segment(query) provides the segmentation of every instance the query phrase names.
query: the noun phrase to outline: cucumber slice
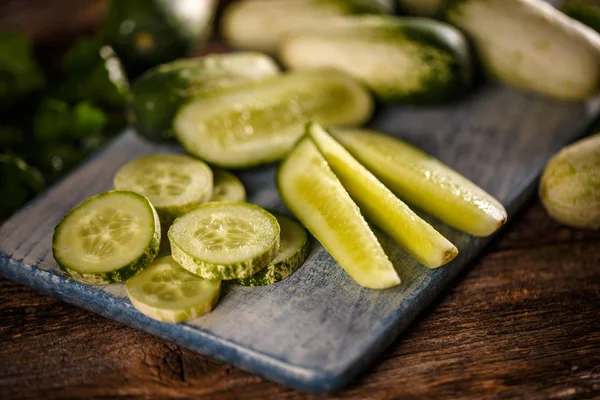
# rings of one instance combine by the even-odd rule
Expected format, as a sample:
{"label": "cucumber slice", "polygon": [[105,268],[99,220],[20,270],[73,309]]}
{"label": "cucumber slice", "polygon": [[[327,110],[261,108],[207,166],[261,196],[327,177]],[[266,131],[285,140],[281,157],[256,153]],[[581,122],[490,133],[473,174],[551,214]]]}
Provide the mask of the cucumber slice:
{"label": "cucumber slice", "polygon": [[278,1],[264,0],[255,0],[251,1],[239,1],[232,4],[225,9],[222,20],[222,35],[232,47],[250,49],[275,54],[281,39],[291,31],[321,24],[328,23],[330,18],[337,16],[366,13],[379,13],[391,11],[389,6],[380,0],[292,0]]}
{"label": "cucumber slice", "polygon": [[497,200],[470,181],[433,157],[414,147],[398,139],[373,131],[354,129],[352,130],[332,130],[332,135],[361,163],[402,199],[434,216],[449,225],[474,236],[488,236],[494,233],[506,222],[507,216],[506,210]]}
{"label": "cucumber slice", "polygon": [[380,244],[359,210],[314,144],[309,138],[303,138],[278,169],[277,180],[279,192],[285,204],[356,282],[363,286],[374,289],[381,289],[397,286],[401,281],[392,264],[386,255]]}
{"label": "cucumber slice", "polygon": [[280,241],[280,227],[275,217],[260,207],[248,203],[236,202],[217,202],[203,205],[177,219],[170,228],[168,234],[171,245],[172,256],[182,267],[195,274],[206,279],[231,279],[248,277],[265,267],[272,261],[279,249]]}
{"label": "cucumber slice", "polygon": [[159,218],[154,208],[148,199],[141,195],[130,191],[110,191],[89,198],[66,214],[54,230],[52,250],[56,261],[64,273],[79,281],[92,284],[107,284],[125,281],[150,264],[158,252],[161,235]]}
{"label": "cucumber slice", "polygon": [[357,16],[335,19],[326,24],[293,33],[283,40],[280,50],[280,57],[285,65],[294,69],[308,69],[320,67],[336,68],[366,83],[382,101],[421,104],[437,103],[453,99],[467,92],[471,85],[471,58],[467,39],[459,30],[445,23],[423,18],[402,18],[390,16]]}
{"label": "cucumber slice", "polygon": [[217,201],[244,202],[246,199],[246,192],[243,183],[233,174],[225,170],[219,169],[213,169],[214,185],[212,200],[213,202]]}
{"label": "cucumber slice", "polygon": [[132,100],[130,105],[134,120],[134,124],[136,131],[146,138],[156,140],[172,138],[172,124],[178,109],[193,97],[205,96],[213,91],[251,81],[255,81],[279,74],[279,68],[272,58],[264,54],[249,52],[218,54],[207,55],[199,58],[183,59],[160,65],[147,72],[133,84],[131,92]]}
{"label": "cucumber slice", "polygon": [[230,283],[246,286],[260,286],[273,284],[287,278],[301,266],[307,258],[310,251],[310,245],[306,231],[301,224],[282,214],[277,213],[273,213],[279,223],[281,231],[280,238],[280,248],[278,253],[268,266],[256,273],[246,278],[227,281]]}
{"label": "cucumber slice", "polygon": [[397,197],[353,157],[323,129],[316,124],[312,123],[307,128],[308,132],[331,168],[350,195],[356,202],[366,217],[372,220],[375,224],[392,238],[408,253],[425,266],[431,268],[437,268],[447,263],[456,257],[458,251],[456,247],[429,224],[422,219]]}
{"label": "cucumber slice", "polygon": [[189,272],[176,263],[170,255],[156,260],[146,269],[126,282],[127,293],[133,306],[144,315],[159,321],[172,323],[186,321],[203,315],[211,311],[217,303],[221,287],[221,282],[217,280],[205,280]]}
{"label": "cucumber slice", "polygon": [[174,122],[175,135],[188,152],[212,164],[228,168],[242,168],[275,161],[284,157],[303,134],[304,124],[310,120],[314,120],[324,125],[351,125],[364,123],[371,114],[373,106],[370,94],[360,85],[343,73],[332,70],[318,70],[289,73],[214,93],[209,97],[195,99],[181,108]]}
{"label": "cucumber slice", "polygon": [[164,224],[168,224],[176,218],[199,205],[210,201],[213,193],[213,177],[211,169],[203,162],[185,155],[171,154],[159,154],[139,158],[123,166],[116,174],[114,180],[114,185],[117,190],[130,190],[146,196],[156,208]]}

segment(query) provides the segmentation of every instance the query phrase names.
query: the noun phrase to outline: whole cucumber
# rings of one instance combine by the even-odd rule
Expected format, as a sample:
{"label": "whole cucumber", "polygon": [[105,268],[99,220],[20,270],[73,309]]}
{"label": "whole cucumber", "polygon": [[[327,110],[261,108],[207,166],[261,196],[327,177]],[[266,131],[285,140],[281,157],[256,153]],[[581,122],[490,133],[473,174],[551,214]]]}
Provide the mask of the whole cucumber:
{"label": "whole cucumber", "polygon": [[301,30],[290,35],[283,41],[280,52],[281,61],[289,67],[296,69],[327,67],[337,68],[363,81],[375,92],[379,99],[385,102],[438,103],[454,98],[465,92],[471,86],[471,59],[467,40],[459,30],[445,23],[423,18],[383,16],[353,16],[334,19],[324,26]]}
{"label": "whole cucumber", "polygon": [[472,38],[486,72],[500,81],[524,90],[559,99],[570,100],[582,100],[596,93],[600,85],[600,36],[594,31],[582,24],[568,17],[542,0],[451,0],[445,11],[446,18],[467,33]]}

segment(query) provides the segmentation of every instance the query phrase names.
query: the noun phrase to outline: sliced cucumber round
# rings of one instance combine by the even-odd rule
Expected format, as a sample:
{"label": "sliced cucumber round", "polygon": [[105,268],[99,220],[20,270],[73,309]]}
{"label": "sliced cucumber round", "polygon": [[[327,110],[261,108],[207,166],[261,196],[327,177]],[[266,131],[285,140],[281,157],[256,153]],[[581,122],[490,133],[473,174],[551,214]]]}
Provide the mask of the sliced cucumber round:
{"label": "sliced cucumber round", "polygon": [[280,238],[280,248],[278,253],[268,266],[256,273],[246,278],[232,280],[227,282],[247,286],[262,286],[276,283],[288,277],[302,265],[308,256],[310,249],[310,245],[306,231],[301,224],[282,214],[277,213],[273,213],[279,223],[281,231]]}
{"label": "sliced cucumber round", "polygon": [[213,195],[211,201],[219,201],[242,202],[246,201],[246,192],[243,184],[233,173],[220,169],[214,169],[213,172],[214,179],[213,188]]}
{"label": "sliced cucumber round", "polygon": [[210,201],[213,194],[213,177],[211,169],[203,162],[185,155],[171,154],[159,154],[139,158],[123,166],[116,174],[114,180],[114,185],[117,190],[130,190],[146,196],[156,208],[161,218],[161,222],[168,223],[178,216],[181,215],[199,205]]}
{"label": "sliced cucumber round", "polygon": [[124,281],[135,275],[152,261],[158,253],[161,235],[159,218],[153,206],[145,196],[129,191],[110,191],[92,197],[71,210],[61,221],[54,230],[52,250],[55,260],[63,271],[74,279],[91,284],[106,284]]}
{"label": "sliced cucumber round", "polygon": [[277,177],[279,192],[286,205],[303,224],[357,283],[363,286],[374,289],[384,289],[400,284],[400,278],[357,206],[346,191],[342,184],[332,171],[314,143],[308,138],[303,138],[280,166]]}
{"label": "sliced cucumber round", "polygon": [[244,278],[253,274],[265,267],[272,261],[279,249],[280,241],[280,228],[276,218],[264,209],[252,204],[239,202],[216,202],[203,205],[175,220],[168,233],[173,259],[190,272],[206,279],[229,279]]}
{"label": "sliced cucumber round", "polygon": [[126,282],[127,293],[133,306],[144,315],[163,322],[181,322],[196,318],[211,311],[217,303],[221,287],[221,282],[217,280],[207,280],[190,273],[175,262],[170,255],[156,260],[146,269]]}
{"label": "sliced cucumber round", "polygon": [[195,98],[180,109],[174,121],[174,134],[189,153],[214,165],[226,168],[242,168],[272,162],[284,157],[304,132],[304,124],[312,119],[325,126],[336,125],[360,125],[368,119],[372,112],[373,104],[369,92],[346,74],[333,70],[317,70],[313,71],[298,71],[219,91],[207,97]]}

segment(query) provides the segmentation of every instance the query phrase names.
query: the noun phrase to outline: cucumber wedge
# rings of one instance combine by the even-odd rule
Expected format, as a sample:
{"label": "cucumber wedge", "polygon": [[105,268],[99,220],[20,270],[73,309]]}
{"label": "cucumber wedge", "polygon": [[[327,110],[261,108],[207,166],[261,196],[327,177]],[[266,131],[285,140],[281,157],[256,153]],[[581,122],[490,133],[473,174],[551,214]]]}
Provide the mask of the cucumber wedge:
{"label": "cucumber wedge", "polygon": [[303,134],[304,124],[310,120],[314,120],[324,125],[352,125],[364,123],[371,115],[373,104],[370,95],[364,88],[344,73],[332,70],[294,72],[218,92],[208,97],[195,99],[180,109],[174,123],[175,136],[189,153],[214,165],[229,168],[242,168],[272,162],[284,157]]}
{"label": "cucumber wedge", "polygon": [[310,245],[306,231],[301,224],[282,214],[277,213],[273,213],[277,220],[281,228],[280,241],[280,248],[278,253],[268,266],[256,273],[246,278],[227,281],[230,283],[246,286],[260,286],[273,284],[286,278],[296,271],[305,261],[310,251]]}
{"label": "cucumber wedge", "polygon": [[357,206],[350,197],[313,142],[308,138],[303,138],[278,169],[277,180],[279,192],[285,204],[322,245],[327,249],[332,256],[359,285],[374,289],[386,289],[397,285],[401,282],[396,271]]}
{"label": "cucumber wedge", "polygon": [[335,130],[330,133],[361,163],[402,199],[434,216],[448,225],[475,236],[488,236],[494,233],[506,222],[507,216],[506,210],[497,200],[470,181],[433,157],[398,139],[373,131],[354,129],[356,130]]}
{"label": "cucumber wedge", "polygon": [[530,92],[565,100],[582,100],[596,93],[600,87],[600,36],[590,28],[568,17],[545,1],[533,0],[451,0],[445,11],[446,19],[471,37],[486,72],[502,82]]}
{"label": "cucumber wedge", "polygon": [[259,80],[279,74],[279,68],[271,57],[259,53],[247,52],[240,53],[214,54],[192,59],[183,59],[160,65],[148,71],[134,83],[131,90],[132,98],[130,109],[134,119],[134,127],[139,134],[151,140],[163,140],[172,138],[172,123],[178,109],[191,98],[205,96],[213,91],[241,84],[246,82]]}
{"label": "cucumber wedge", "polygon": [[175,154],[159,154],[139,158],[123,166],[116,174],[114,180],[114,185],[117,190],[129,190],[146,196],[155,207],[164,224],[170,224],[174,219],[199,205],[211,200],[213,193],[213,175],[211,169],[203,162],[188,156]]}
{"label": "cucumber wedge", "polygon": [[246,200],[246,192],[243,183],[233,174],[225,170],[219,169],[214,169],[213,172],[214,179],[213,190],[213,195],[211,201],[215,202],[216,201],[243,202]]}
{"label": "cucumber wedge", "polygon": [[92,197],[72,209],[61,221],[54,230],[52,250],[56,261],[64,273],[79,281],[92,284],[107,284],[125,281],[150,264],[158,252],[161,235],[159,218],[154,208],[148,199],[136,193],[127,191],[110,191]]}
{"label": "cucumber wedge", "polygon": [[326,23],[331,17],[345,15],[368,13],[380,13],[390,11],[390,7],[381,1],[373,0],[289,0],[281,1],[260,0],[238,1],[227,7],[224,13],[222,23],[222,35],[232,47],[255,50],[273,54],[276,53],[280,40],[288,33],[293,30]]}
{"label": "cucumber wedge", "polygon": [[175,220],[168,233],[173,259],[190,272],[206,279],[228,279],[245,278],[257,272],[268,265],[278,252],[280,243],[280,227],[275,217],[260,207],[248,203],[236,202],[217,202],[203,205]]}
{"label": "cucumber wedge", "polygon": [[203,315],[211,311],[218,301],[221,287],[221,282],[217,280],[205,280],[185,270],[173,260],[170,255],[156,260],[146,269],[126,282],[127,294],[133,306],[144,315],[159,321],[172,323],[186,321]]}
{"label": "cucumber wedge", "polygon": [[445,23],[423,18],[402,18],[390,16],[358,16],[335,19],[321,26],[295,32],[282,41],[280,57],[285,65],[293,69],[309,69],[321,67],[337,68],[362,81],[372,89],[380,100],[386,102],[437,103],[453,99],[465,93],[470,88],[472,79],[471,57],[467,40],[459,30]]}
{"label": "cucumber wedge", "polygon": [[425,266],[431,268],[437,268],[451,261],[458,253],[457,248],[429,224],[421,218],[399,199],[324,130],[318,125],[313,123],[308,126],[307,130],[311,138],[315,143],[331,168],[350,195],[356,202],[365,216],[391,237],[408,253]]}

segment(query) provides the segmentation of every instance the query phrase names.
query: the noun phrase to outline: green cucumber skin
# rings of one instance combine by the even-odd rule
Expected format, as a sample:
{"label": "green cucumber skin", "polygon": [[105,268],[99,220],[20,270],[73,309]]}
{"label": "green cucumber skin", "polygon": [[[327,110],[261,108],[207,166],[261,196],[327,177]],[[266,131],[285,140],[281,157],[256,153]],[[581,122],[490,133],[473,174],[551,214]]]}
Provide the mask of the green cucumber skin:
{"label": "green cucumber skin", "polygon": [[[320,39],[326,40],[328,33],[332,34],[332,39],[335,43],[335,35],[342,35],[343,41],[353,36],[357,40],[375,44],[398,44],[398,49],[401,50],[399,39],[410,41],[422,47],[424,51],[439,53],[447,60],[442,68],[424,78],[417,89],[406,90],[404,80],[398,79],[383,83],[377,81],[382,77],[378,76],[361,77],[374,92],[379,100],[384,103],[431,104],[438,104],[459,98],[469,91],[473,82],[473,64],[470,48],[466,37],[457,29],[446,23],[425,18],[408,18],[388,16],[347,17],[339,27],[331,26],[315,32],[322,35]],[[293,67],[285,58],[285,41],[281,51],[284,64]],[[304,33],[299,33],[298,37],[302,37]],[[289,40],[293,42],[293,34]]]}
{"label": "green cucumber skin", "polygon": [[[262,286],[274,284],[286,278],[296,271],[304,262],[310,253],[311,246],[305,229],[304,232],[304,240],[301,246],[292,257],[284,261],[274,264],[270,264],[258,272],[246,278],[230,280],[227,282],[230,283],[245,286]],[[283,215],[275,212],[271,212],[272,214]],[[300,223],[294,220],[295,222]]]}
{"label": "green cucumber skin", "polygon": [[413,15],[428,17],[437,17],[443,9],[446,0],[396,0],[398,4],[398,8],[400,12],[404,12],[408,14]]}
{"label": "green cucumber skin", "polygon": [[[94,285],[102,285],[123,282],[139,273],[153,261],[159,252],[161,237],[161,232],[159,216],[154,208],[147,198],[134,192],[127,192],[131,195],[145,199],[152,210],[154,218],[154,233],[150,242],[146,249],[138,258],[125,266],[116,270],[102,273],[82,273],[71,268],[64,264],[55,256],[54,257],[61,270],[68,276],[81,282]],[[70,215],[87,201],[109,194],[114,191],[109,191],[94,196],[85,201],[67,213],[55,228],[53,238],[53,255],[55,255],[57,233]],[[127,191],[118,191],[122,193]]]}
{"label": "green cucumber skin", "polygon": [[[567,16],[544,1],[530,0],[513,0],[500,3],[496,0],[448,0],[442,12],[442,18],[456,26],[468,35],[477,51],[483,73],[491,78],[524,91],[566,101],[581,101],[597,93],[600,88],[600,37],[590,28]],[[523,37],[513,36],[508,43],[493,43],[513,34],[510,26],[494,35],[474,34],[470,21],[464,18],[465,11],[472,5],[498,7],[498,4],[509,5],[511,16],[499,16],[496,10],[491,9],[489,13],[492,18],[503,21],[514,21],[520,19],[513,14],[521,12],[522,18],[520,25],[525,29]],[[559,61],[569,60],[573,69],[585,63],[588,67],[584,74],[578,71],[571,74],[571,79],[565,79],[559,68],[553,64],[553,56]],[[547,39],[539,44],[544,48],[537,48],[538,44],[532,41],[532,36]],[[545,65],[551,67],[540,67],[534,63],[541,59],[545,61]],[[550,52],[562,52],[559,58]],[[526,44],[530,45],[527,52],[522,50]]]}
{"label": "green cucumber skin", "polygon": [[[196,59],[182,59],[166,64],[160,65],[148,71],[135,81],[132,87],[131,94],[132,100],[129,105],[129,109],[134,121],[134,127],[139,134],[150,140],[164,141],[173,139],[172,122],[179,108],[193,97],[206,95],[215,90],[249,81],[276,75],[280,72],[274,60],[267,56],[259,53],[248,52],[229,55],[210,55]],[[219,65],[229,61],[233,63],[237,57],[245,57],[264,64],[256,66],[256,76],[252,77],[251,74],[244,75],[223,68]],[[147,107],[152,104],[151,108]]]}
{"label": "green cucumber skin", "polygon": [[267,266],[275,256],[279,250],[279,236],[274,244],[265,253],[258,255],[251,259],[242,262],[227,264],[219,264],[209,263],[199,259],[187,253],[174,243],[169,235],[169,239],[171,246],[171,255],[175,261],[188,271],[205,279],[212,280],[228,280],[248,277],[256,273]]}

